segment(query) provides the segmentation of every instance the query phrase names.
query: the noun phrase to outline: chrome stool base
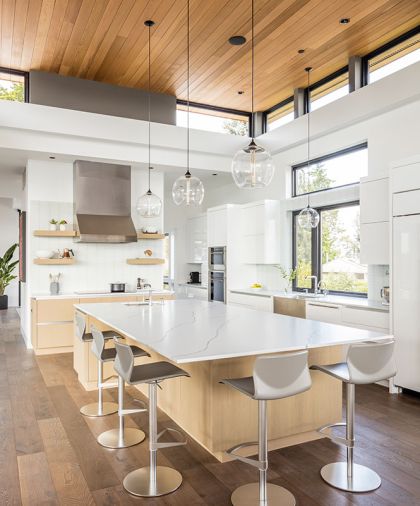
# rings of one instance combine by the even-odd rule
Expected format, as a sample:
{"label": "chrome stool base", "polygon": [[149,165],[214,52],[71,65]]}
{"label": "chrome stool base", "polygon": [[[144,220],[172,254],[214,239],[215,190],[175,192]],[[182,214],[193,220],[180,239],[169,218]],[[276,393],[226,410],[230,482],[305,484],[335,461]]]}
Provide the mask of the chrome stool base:
{"label": "chrome stool base", "polygon": [[264,503],[260,501],[260,483],[250,483],[252,484],[247,484],[236,489],[231,496],[231,501],[234,506],[295,506],[296,502],[295,498],[291,492],[284,488],[268,482],[266,486],[267,494],[267,499]]}
{"label": "chrome stool base", "polygon": [[86,405],[80,408],[80,413],[85,416],[90,417],[100,417],[110,415],[116,413],[118,410],[118,404],[111,402],[102,402],[102,409],[100,413],[99,408],[99,403],[94,403]]}
{"label": "chrome stool base", "polygon": [[182,476],[179,472],[172,468],[162,466],[158,466],[155,468],[156,474],[156,479],[151,478],[153,474],[151,467],[145,467],[136,470],[130,473],[124,478],[123,485],[125,489],[131,494],[142,497],[154,497],[169,494],[179,488],[182,482]]}
{"label": "chrome stool base", "polygon": [[144,432],[136,428],[124,428],[122,435],[120,429],[112,429],[102,433],[97,437],[97,442],[104,447],[114,449],[125,448],[136,445],[140,443],[144,440],[146,436]]}
{"label": "chrome stool base", "polygon": [[352,492],[367,492],[375,490],[381,486],[381,479],[377,473],[369,468],[358,464],[353,464],[353,468],[352,477],[348,477],[347,472],[348,467],[347,462],[337,462],[335,463],[331,463],[323,467],[320,472],[323,479],[332,486],[341,490]]}

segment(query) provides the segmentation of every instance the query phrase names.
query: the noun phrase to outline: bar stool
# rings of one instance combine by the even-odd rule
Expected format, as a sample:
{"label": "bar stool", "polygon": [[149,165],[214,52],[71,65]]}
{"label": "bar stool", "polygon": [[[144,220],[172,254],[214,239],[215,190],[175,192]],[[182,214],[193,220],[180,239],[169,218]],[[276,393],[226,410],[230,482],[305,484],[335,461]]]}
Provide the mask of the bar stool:
{"label": "bar stool", "polygon": [[[103,379],[103,365],[101,360],[98,360],[98,402],[86,405],[80,408],[80,413],[85,416],[94,417],[100,417],[112,414],[118,412],[118,405],[113,402],[103,402],[102,388],[104,384],[104,382],[111,378]],[[86,322],[82,315],[76,312],[75,318],[76,320],[76,325],[75,329],[77,337],[84,343],[93,341],[92,333],[86,333]],[[115,331],[105,331],[102,333],[105,340],[113,339],[115,337],[123,337]]]}
{"label": "bar stool", "polygon": [[[395,340],[384,342],[373,342],[351,345],[348,350],[346,362],[328,365],[312,365],[311,369],[323,372],[341,381],[346,384],[346,423],[327,424],[317,431],[336,443],[344,445],[347,449],[347,457],[346,462],[337,462],[328,464],[321,469],[320,473],[324,481],[336,488],[351,492],[368,492],[377,489],[381,484],[381,479],[377,473],[367,467],[354,463],[353,452],[355,443],[354,430],[355,408],[355,384],[368,384],[391,378],[396,375],[396,367],[393,355]],[[329,434],[324,431],[335,427],[346,427],[346,438]]]}
{"label": "bar stool", "polygon": [[164,361],[135,366],[133,352],[129,346],[119,342],[115,343],[117,354],[114,367],[120,377],[130,385],[145,383],[149,384],[149,453],[150,465],[130,472],[123,480],[123,486],[130,493],[136,496],[147,497],[155,497],[171,493],[178,489],[182,482],[182,475],[171,467],[157,466],[157,449],[185,445],[187,441],[165,442],[158,442],[161,436],[167,432],[181,434],[176,430],[169,427],[157,434],[157,388],[161,382],[167,379],[190,375],[185,371],[170,363]]}
{"label": "bar stool", "polygon": [[[311,379],[307,363],[308,351],[301,351],[280,355],[270,355],[257,357],[254,364],[253,376],[235,379],[225,379],[220,382],[239,390],[242,393],[258,401],[258,442],[239,444],[226,451],[227,454],[243,462],[251,465],[259,469],[259,483],[247,484],[236,489],[231,496],[232,504],[238,506],[264,506],[269,505],[294,506],[296,502],[293,494],[283,487],[267,482],[268,458],[267,443],[267,400],[276,400],[296,395],[307,390],[311,387]],[[242,448],[258,445],[258,460],[241,456],[235,452]]]}
{"label": "bar stool", "polygon": [[[125,382],[122,376],[118,374],[118,407],[119,427],[116,429],[111,429],[100,434],[97,439],[98,443],[107,448],[116,449],[129,447],[140,443],[146,438],[145,434],[142,430],[135,428],[125,428],[124,420],[124,416],[147,411],[147,408],[133,409],[124,409],[124,392]],[[138,347],[130,345],[130,348],[134,358],[143,357],[150,357],[150,354]],[[104,342],[100,332],[94,328],[92,328],[93,337],[97,347],[103,346]],[[116,348],[108,350],[103,350],[102,355],[108,351],[112,351],[112,359],[116,360]],[[133,400],[144,405],[142,401],[135,399]],[[118,339],[114,338],[115,343],[118,343]],[[115,370],[115,362],[114,367]]]}

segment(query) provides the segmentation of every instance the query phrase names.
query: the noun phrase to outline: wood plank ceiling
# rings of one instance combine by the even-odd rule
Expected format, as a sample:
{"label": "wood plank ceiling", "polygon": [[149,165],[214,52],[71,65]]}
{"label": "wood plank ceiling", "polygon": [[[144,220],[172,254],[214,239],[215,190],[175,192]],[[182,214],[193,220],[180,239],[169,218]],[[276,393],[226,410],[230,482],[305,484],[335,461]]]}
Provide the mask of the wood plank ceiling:
{"label": "wood plank ceiling", "polygon": [[[143,23],[148,17],[156,21],[152,34],[152,86],[154,91],[173,94],[182,99],[186,99],[186,0],[0,0],[0,66],[22,70],[40,70],[132,87],[147,88],[147,30]],[[311,65],[314,69],[311,79],[315,81],[346,65],[349,55],[365,54],[393,38],[420,24],[420,0],[255,0],[256,22],[256,110],[264,110],[291,95],[293,88],[305,85],[304,66]],[[250,40],[250,0],[191,0],[191,101],[250,111],[250,44],[231,46],[227,41],[230,36],[240,34]],[[350,18],[350,23],[344,26],[338,22],[342,18]],[[298,49],[305,49],[304,54],[298,54]]]}

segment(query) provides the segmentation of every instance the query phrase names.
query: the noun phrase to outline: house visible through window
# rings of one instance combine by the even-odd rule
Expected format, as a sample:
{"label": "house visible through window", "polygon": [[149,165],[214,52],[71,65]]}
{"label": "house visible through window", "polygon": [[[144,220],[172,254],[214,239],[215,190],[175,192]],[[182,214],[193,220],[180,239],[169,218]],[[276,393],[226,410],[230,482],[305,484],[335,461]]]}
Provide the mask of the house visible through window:
{"label": "house visible through window", "polygon": [[367,266],[360,263],[360,209],[359,202],[332,207],[319,208],[320,224],[316,229],[310,230],[303,229],[298,225],[296,217],[298,213],[294,213],[294,265],[298,270],[298,274],[294,288],[298,290],[313,289],[315,285],[309,276],[317,276],[320,288],[333,293],[348,293],[362,295],[366,295],[368,287],[367,280]]}
{"label": "house visible through window", "polygon": [[310,161],[309,165],[306,163],[299,164],[292,167],[293,196],[297,196],[305,194],[353,184],[359,182],[361,177],[367,176],[368,172],[367,143],[366,143]]}
{"label": "house visible through window", "polygon": [[[235,135],[248,136],[249,132],[249,117],[244,115],[236,114],[231,114],[221,111],[216,111],[212,109],[199,108],[191,106],[190,109],[190,128],[195,129],[231,134]],[[176,122],[177,126],[187,127],[187,107],[183,104],[178,104],[177,109]]]}
{"label": "house visible through window", "polygon": [[7,72],[0,71],[0,100],[7,100],[23,102],[25,101],[25,76]]}
{"label": "house visible through window", "polygon": [[274,109],[267,114],[267,130],[269,131],[273,130],[294,120],[294,104],[293,97],[290,98]]}
{"label": "house visible through window", "polygon": [[312,88],[310,94],[310,110],[312,111],[316,110],[349,94],[348,75],[348,71],[330,80],[325,83]]}

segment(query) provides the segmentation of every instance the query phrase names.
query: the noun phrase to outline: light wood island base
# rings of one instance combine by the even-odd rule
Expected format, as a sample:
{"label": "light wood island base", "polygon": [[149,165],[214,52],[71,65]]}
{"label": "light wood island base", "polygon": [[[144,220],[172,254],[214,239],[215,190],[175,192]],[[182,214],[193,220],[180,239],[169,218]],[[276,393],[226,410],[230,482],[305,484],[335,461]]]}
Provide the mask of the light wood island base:
{"label": "light wood island base", "polygon": [[[191,378],[177,378],[163,383],[158,395],[158,406],[188,434],[221,462],[229,460],[223,451],[237,444],[256,440],[258,435],[257,402],[219,383],[221,379],[251,375],[255,357],[243,357],[232,359],[228,359],[182,364],[182,368],[191,374]],[[324,424],[342,421],[342,396],[341,383],[324,374],[311,371],[313,383],[310,390],[294,397],[268,402],[269,449],[274,449],[317,439],[321,436],[314,431]],[[90,350],[90,343],[83,343],[75,336],[74,343],[74,366],[81,384],[88,390],[96,389],[97,369],[97,362]],[[337,346],[309,350],[309,363],[325,364],[341,361],[343,354],[343,346]],[[151,358],[138,360],[138,364],[168,359],[143,346],[151,354]],[[110,330],[100,322],[85,314],[88,332],[92,323],[100,330]],[[115,374],[112,363],[106,363],[104,369],[104,377]],[[249,448],[242,455],[251,455],[256,453],[256,448]],[[147,397],[147,386],[142,386],[138,389]],[[134,341],[127,340],[131,344],[139,344]]]}

